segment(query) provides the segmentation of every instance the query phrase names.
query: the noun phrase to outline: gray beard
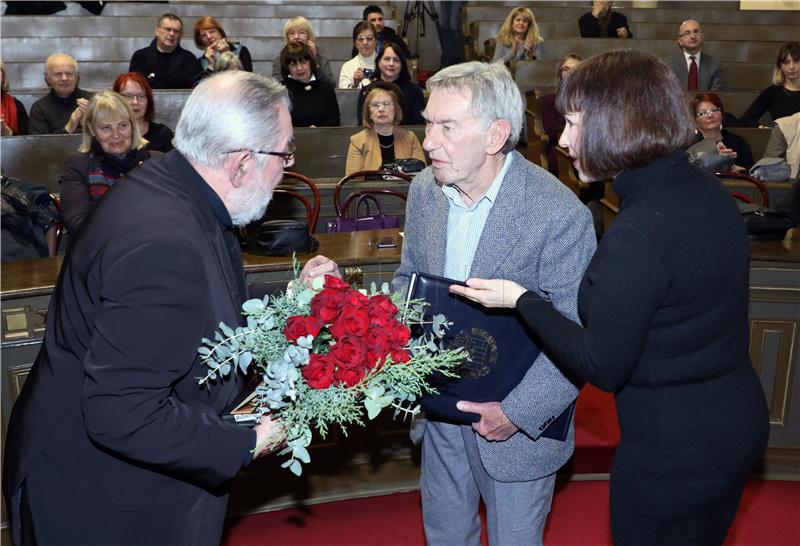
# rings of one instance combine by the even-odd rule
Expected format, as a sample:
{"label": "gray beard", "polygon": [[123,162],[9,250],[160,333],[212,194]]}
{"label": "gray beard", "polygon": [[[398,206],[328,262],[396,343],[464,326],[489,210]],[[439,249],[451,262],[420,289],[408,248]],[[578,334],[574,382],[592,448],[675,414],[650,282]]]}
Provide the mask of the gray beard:
{"label": "gray beard", "polygon": [[226,204],[231,216],[234,226],[244,226],[263,217],[264,213],[272,198],[273,191],[262,191],[259,183],[259,190],[254,190],[251,188],[237,188],[228,195]]}

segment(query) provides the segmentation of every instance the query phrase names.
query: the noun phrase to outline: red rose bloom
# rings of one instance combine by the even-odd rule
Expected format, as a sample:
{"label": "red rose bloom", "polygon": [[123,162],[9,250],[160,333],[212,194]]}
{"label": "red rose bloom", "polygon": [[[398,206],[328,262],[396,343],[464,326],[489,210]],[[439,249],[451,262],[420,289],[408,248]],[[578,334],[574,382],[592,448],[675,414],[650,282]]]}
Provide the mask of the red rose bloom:
{"label": "red rose bloom", "polygon": [[369,319],[366,313],[362,310],[345,308],[340,315],[335,321],[330,328],[331,334],[337,341],[348,335],[353,335],[361,337],[367,333],[369,326]]}
{"label": "red rose bloom", "polygon": [[328,355],[336,359],[340,366],[347,368],[351,368],[363,366],[367,351],[360,338],[353,336],[345,336],[330,348]]}
{"label": "red rose bloom", "polygon": [[309,364],[303,367],[301,372],[309,387],[316,389],[325,389],[331,386],[334,378],[334,360],[327,355],[322,355],[311,353]]}
{"label": "red rose bloom", "polygon": [[391,342],[402,347],[406,346],[410,339],[410,331],[408,327],[398,321],[394,320],[388,326],[388,335]]}
{"label": "red rose bloom", "polygon": [[385,362],[386,355],[390,353],[388,350],[383,350],[369,349],[367,353],[365,360],[366,364],[366,369],[370,370],[374,368],[380,369]]}
{"label": "red rose bloom", "polygon": [[410,362],[410,355],[408,350],[400,349],[402,350],[393,351],[391,354],[392,361],[399,364],[404,364]]}
{"label": "red rose bloom", "polygon": [[344,306],[358,309],[365,308],[369,302],[369,298],[357,290],[353,289],[347,291],[344,300]]}
{"label": "red rose bloom", "polygon": [[285,337],[291,342],[295,342],[300,337],[311,335],[315,337],[318,335],[323,325],[322,320],[317,317],[311,316],[293,316],[288,318],[286,325],[283,331]]}
{"label": "red rose bloom", "polygon": [[330,324],[335,321],[341,312],[344,301],[344,292],[338,290],[326,289],[315,295],[310,302],[311,315],[320,319],[326,324]]}
{"label": "red rose bloom", "polygon": [[370,349],[383,350],[386,354],[388,351],[390,341],[386,331],[384,329],[371,327],[364,337],[364,344]]}
{"label": "red rose bloom", "polygon": [[368,311],[370,318],[377,316],[387,316],[391,317],[395,316],[397,312],[397,308],[388,296],[381,294],[372,296],[369,300]]}
{"label": "red rose bloom", "polygon": [[343,290],[351,288],[346,282],[338,278],[331,275],[325,274],[325,281],[323,287],[326,289]]}
{"label": "red rose bloom", "polygon": [[352,387],[361,381],[364,377],[366,373],[364,368],[337,368],[334,374],[334,377],[338,383],[342,383],[347,387]]}

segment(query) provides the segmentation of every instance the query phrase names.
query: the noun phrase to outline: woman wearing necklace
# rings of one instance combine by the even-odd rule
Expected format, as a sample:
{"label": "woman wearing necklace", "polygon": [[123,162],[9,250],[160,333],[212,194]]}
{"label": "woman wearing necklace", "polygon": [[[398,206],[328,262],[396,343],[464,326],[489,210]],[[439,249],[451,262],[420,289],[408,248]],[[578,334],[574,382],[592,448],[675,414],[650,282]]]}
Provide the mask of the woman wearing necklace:
{"label": "woman wearing necklace", "polygon": [[283,83],[287,88],[292,104],[291,114],[293,127],[340,126],[340,112],[334,87],[329,82],[315,78],[316,64],[314,55],[310,47],[303,43],[289,43],[283,49],[280,55],[281,71]]}
{"label": "woman wearing necklace", "polygon": [[396,85],[388,82],[376,81],[372,85],[364,101],[362,113],[365,129],[351,137],[347,158],[345,175],[364,170],[378,170],[382,165],[390,163],[397,159],[414,158],[425,162],[425,156],[419,141],[414,133],[398,126],[403,118],[402,93]]}

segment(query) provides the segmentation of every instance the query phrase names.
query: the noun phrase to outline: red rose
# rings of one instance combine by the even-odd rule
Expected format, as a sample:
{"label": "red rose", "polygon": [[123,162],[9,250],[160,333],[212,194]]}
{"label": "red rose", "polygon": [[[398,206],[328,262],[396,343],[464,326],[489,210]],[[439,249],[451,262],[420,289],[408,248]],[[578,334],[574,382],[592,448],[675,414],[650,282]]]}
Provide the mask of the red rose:
{"label": "red rose", "polygon": [[407,326],[395,320],[388,325],[388,335],[391,342],[402,347],[406,346],[410,339],[410,331]]}
{"label": "red rose", "polygon": [[341,290],[349,289],[351,287],[346,282],[338,278],[331,275],[326,274],[325,277],[324,288],[328,289]]}
{"label": "red rose", "polygon": [[331,386],[334,378],[334,360],[327,355],[322,355],[311,353],[309,364],[303,367],[301,372],[309,387],[316,389],[325,389]]}
{"label": "red rose", "polygon": [[345,308],[339,317],[335,320],[330,328],[331,334],[337,341],[348,335],[353,335],[361,337],[365,335],[369,327],[369,319],[366,313],[362,310]]}
{"label": "red rose", "polygon": [[364,377],[366,373],[364,368],[337,368],[334,374],[334,377],[338,383],[341,383],[348,387],[351,387],[359,383]]}
{"label": "red rose", "polygon": [[389,351],[385,349],[369,349],[367,353],[365,360],[366,364],[366,369],[370,370],[374,368],[380,369],[385,362],[386,355],[389,354]]}
{"label": "red rose", "polygon": [[410,362],[410,355],[408,350],[401,349],[401,350],[392,351],[391,355],[392,361],[399,364],[404,364]]}
{"label": "red rose", "polygon": [[379,349],[388,354],[389,338],[386,331],[380,328],[371,327],[364,337],[364,344],[370,349]]}
{"label": "red rose", "polygon": [[367,351],[360,338],[353,336],[345,336],[330,348],[328,355],[336,359],[341,366],[347,368],[351,368],[363,366]]}
{"label": "red rose", "polygon": [[369,298],[368,311],[370,318],[382,316],[394,317],[397,312],[397,308],[388,296],[382,294],[378,294]]}
{"label": "red rose", "polygon": [[315,337],[318,335],[323,325],[322,320],[317,317],[311,316],[293,316],[288,318],[286,325],[283,331],[285,337],[291,342],[295,342],[300,337],[311,335]]}
{"label": "red rose", "polygon": [[357,290],[353,289],[345,292],[346,296],[345,296],[343,305],[347,307],[360,309],[366,307],[369,302],[369,298]]}
{"label": "red rose", "polygon": [[331,324],[340,315],[344,300],[344,292],[337,290],[329,289],[325,289],[313,297],[310,303],[311,314],[321,320],[326,324]]}

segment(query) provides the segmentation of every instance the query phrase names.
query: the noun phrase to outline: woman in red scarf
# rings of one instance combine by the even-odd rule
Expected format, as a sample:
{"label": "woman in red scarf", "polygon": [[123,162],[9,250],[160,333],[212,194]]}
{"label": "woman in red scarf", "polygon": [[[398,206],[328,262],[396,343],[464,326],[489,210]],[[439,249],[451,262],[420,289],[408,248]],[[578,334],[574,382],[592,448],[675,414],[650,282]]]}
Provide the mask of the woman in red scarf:
{"label": "woman in red scarf", "polygon": [[28,115],[22,103],[17,99],[8,93],[9,86],[3,63],[0,60],[0,73],[2,76],[1,91],[1,100],[2,112],[0,116],[0,127],[2,136],[17,135],[23,135],[28,134]]}

